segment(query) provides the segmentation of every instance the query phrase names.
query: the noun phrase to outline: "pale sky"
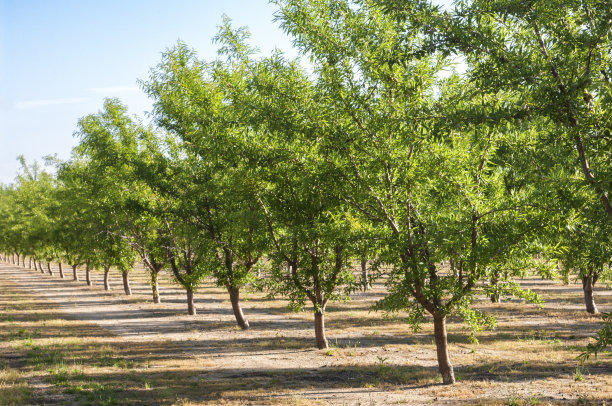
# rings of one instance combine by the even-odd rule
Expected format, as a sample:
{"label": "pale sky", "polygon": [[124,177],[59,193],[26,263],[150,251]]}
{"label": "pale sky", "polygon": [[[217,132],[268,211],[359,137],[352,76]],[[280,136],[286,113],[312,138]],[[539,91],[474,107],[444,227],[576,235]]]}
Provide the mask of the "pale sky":
{"label": "pale sky", "polygon": [[54,153],[66,160],[77,141],[73,136],[79,118],[99,111],[105,97],[117,97],[129,107],[130,113],[142,116],[151,109],[151,103],[135,82],[147,78],[149,70],[160,62],[162,52],[175,44],[180,39],[197,52],[200,58],[210,60],[216,58],[216,48],[211,42],[224,13],[231,18],[235,27],[247,26],[252,34],[251,43],[259,48],[265,56],[276,47],[294,56],[290,39],[272,22],[274,7],[264,0],[0,0],[0,183],[12,183],[19,167],[16,157],[23,153],[29,163]]}

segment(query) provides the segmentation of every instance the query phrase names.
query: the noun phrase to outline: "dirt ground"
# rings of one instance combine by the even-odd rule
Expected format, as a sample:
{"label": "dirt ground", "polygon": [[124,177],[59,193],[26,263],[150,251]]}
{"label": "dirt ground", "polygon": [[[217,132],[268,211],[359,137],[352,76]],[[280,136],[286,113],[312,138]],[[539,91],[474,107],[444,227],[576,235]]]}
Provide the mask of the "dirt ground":
{"label": "dirt ground", "polygon": [[[367,293],[355,293],[350,302],[330,303],[326,316],[329,350],[315,349],[312,314],[289,312],[286,301],[267,297],[261,292],[245,292],[242,306],[252,328],[244,332],[236,328],[227,292],[207,280],[196,295],[197,316],[186,315],[185,293],[165,275],[161,278],[161,304],[153,304],[145,272],[132,272],[132,297],[124,296],[118,271],[112,275],[112,292],[103,291],[101,273],[93,273],[93,287],[72,280],[71,269],[63,279],[13,265],[0,264],[0,404],[86,404],[105,405],[138,404],[146,405],[165,404],[188,405],[210,404],[359,405],[404,404],[612,404],[612,357],[606,353],[581,365],[576,359],[599,327],[602,317],[585,313],[580,284],[568,284],[528,278],[520,282],[545,297],[545,308],[510,299],[495,305],[483,299],[477,306],[497,317],[497,328],[478,334],[479,345],[468,342],[469,331],[459,320],[451,319],[448,324],[450,351],[458,383],[450,387],[442,385],[437,370],[431,323],[415,334],[401,315],[386,315],[371,311],[371,306],[386,293],[383,284],[376,284]],[[600,311],[612,311],[612,291],[598,285],[595,298]]]}

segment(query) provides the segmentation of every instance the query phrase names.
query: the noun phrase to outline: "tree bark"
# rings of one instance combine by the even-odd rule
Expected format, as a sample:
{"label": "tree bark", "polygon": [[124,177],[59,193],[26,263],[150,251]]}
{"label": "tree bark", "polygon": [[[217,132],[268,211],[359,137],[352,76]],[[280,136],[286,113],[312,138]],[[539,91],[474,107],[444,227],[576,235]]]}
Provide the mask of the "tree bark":
{"label": "tree bark", "polygon": [[249,322],[245,319],[240,303],[240,287],[233,287],[228,284],[227,288],[230,298],[234,314],[238,325],[241,329],[245,330],[249,328]]}
{"label": "tree bark", "polygon": [[21,255],[17,254],[17,260],[16,264],[17,266],[20,265],[20,256]]}
{"label": "tree bark", "polygon": [[188,314],[191,315],[196,315],[196,309],[194,305],[194,293],[192,289],[187,289],[187,296]]}
{"label": "tree bark", "polygon": [[32,269],[32,258],[30,255],[28,263],[28,268],[31,269]]}
{"label": "tree bark", "polygon": [[74,281],[78,281],[79,280],[77,272],[77,264],[73,264],[72,266],[73,274],[73,279]]}
{"label": "tree bark", "polygon": [[43,267],[42,262],[43,261],[39,260],[38,261],[39,270],[42,271],[40,272],[44,274],[45,272]]}
{"label": "tree bark", "polygon": [[439,370],[442,376],[444,384],[454,384],[455,382],[453,367],[450,361],[448,350],[446,326],[446,315],[434,315],[434,336],[436,345],[438,365],[439,365]]}
{"label": "tree bark", "polygon": [[[579,156],[580,161],[582,170],[588,183],[590,183],[593,187],[596,192],[600,195],[600,199],[608,215],[608,219],[612,222],[612,204],[610,200],[606,191],[601,188],[594,176],[591,170],[586,154],[583,141],[581,135],[575,135],[574,138]],[[576,126],[575,119],[572,119],[575,120],[572,122],[573,126]]]}
{"label": "tree bark", "polygon": [[328,342],[325,335],[324,313],[323,309],[319,310],[315,310],[315,330],[316,344],[318,349],[324,349],[328,348]]}
{"label": "tree bark", "polygon": [[111,289],[110,286],[109,281],[110,265],[106,265],[108,266],[104,266],[104,288],[107,292],[108,291]]}
{"label": "tree bark", "polygon": [[159,271],[151,271],[150,276],[151,274],[151,285],[153,297],[153,301],[156,305],[157,304],[161,303],[159,292],[158,277]]}
{"label": "tree bark", "polygon": [[49,260],[47,263],[47,267],[49,275],[52,276],[54,275],[51,267],[51,263]]}
{"label": "tree bark", "polygon": [[367,262],[367,258],[361,258],[361,266],[363,285],[363,291],[367,291],[370,286],[368,278]]}
{"label": "tree bark", "polygon": [[26,261],[26,256],[25,253],[22,260],[22,264],[23,268],[26,268],[26,264],[25,259]]}
{"label": "tree bark", "polygon": [[87,261],[86,264],[86,280],[87,286],[92,286],[91,275],[91,271],[89,263],[89,261]]}
{"label": "tree bark", "polygon": [[591,314],[597,314],[598,310],[596,305],[594,301],[593,291],[594,285],[594,278],[591,276],[587,276],[582,278],[583,285],[584,297],[586,307],[586,311]]}
{"label": "tree bark", "polygon": [[64,279],[65,277],[63,270],[63,266],[61,260],[61,258],[58,263],[59,267],[60,278]]}
{"label": "tree bark", "polygon": [[122,273],[123,284],[125,293],[128,296],[132,294],[130,285],[129,280],[129,271],[123,270]]}
{"label": "tree bark", "polygon": [[34,270],[37,271],[38,271],[36,259],[35,257],[33,261],[34,265]]}
{"label": "tree bark", "polygon": [[[495,292],[490,295],[490,299],[492,303],[499,303],[500,301],[500,297],[499,293]],[[491,277],[490,282],[491,286],[497,286],[498,282],[498,275],[495,275]]]}

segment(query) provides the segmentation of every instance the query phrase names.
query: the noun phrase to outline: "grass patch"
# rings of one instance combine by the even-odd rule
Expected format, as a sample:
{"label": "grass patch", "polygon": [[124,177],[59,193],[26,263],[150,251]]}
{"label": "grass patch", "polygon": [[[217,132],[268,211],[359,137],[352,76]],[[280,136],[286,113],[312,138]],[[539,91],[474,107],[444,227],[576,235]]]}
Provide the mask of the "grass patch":
{"label": "grass patch", "polygon": [[0,405],[23,405],[30,404],[32,393],[32,391],[25,379],[19,371],[6,367],[2,367],[0,370]]}

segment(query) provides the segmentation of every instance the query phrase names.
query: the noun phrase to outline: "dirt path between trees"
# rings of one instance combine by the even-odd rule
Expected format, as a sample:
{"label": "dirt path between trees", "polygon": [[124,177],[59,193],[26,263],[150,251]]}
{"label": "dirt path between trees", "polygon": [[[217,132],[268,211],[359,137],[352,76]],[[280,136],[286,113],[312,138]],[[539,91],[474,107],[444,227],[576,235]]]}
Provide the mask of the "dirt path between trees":
{"label": "dirt path between trees", "polygon": [[[566,286],[537,279],[523,282],[549,299],[544,309],[514,301],[498,304],[482,303],[481,307],[497,316],[499,324],[496,330],[479,335],[480,345],[467,342],[468,332],[458,320],[449,322],[450,349],[459,383],[449,388],[439,384],[430,325],[415,335],[400,315],[387,317],[370,311],[371,305],[384,294],[384,287],[378,284],[368,293],[356,293],[351,302],[330,305],[327,316],[330,351],[315,349],[310,313],[289,313],[286,301],[269,298],[257,291],[244,294],[244,310],[251,327],[248,331],[237,330],[227,293],[207,281],[196,295],[197,316],[187,316],[184,292],[173,286],[167,275],[163,276],[160,290],[162,304],[153,305],[145,272],[132,272],[132,297],[124,296],[119,273],[113,275],[113,291],[104,292],[101,273],[93,273],[93,287],[72,280],[72,271],[66,272],[66,279],[11,265],[0,264],[0,280],[35,298],[40,306],[53,308],[51,322],[61,324],[58,320],[76,321],[102,328],[108,336],[101,335],[96,344],[122,347],[133,373],[150,379],[146,393],[133,392],[132,404],[143,398],[143,404],[215,404],[223,402],[242,404],[377,404],[483,404],[580,403],[603,404],[612,400],[612,363],[608,354],[582,367],[574,358],[597,329],[600,318],[583,313],[579,285]],[[612,294],[597,291],[598,307],[604,311],[612,310]],[[47,344],[58,337],[33,338]],[[91,375],[100,371],[93,367]]]}

